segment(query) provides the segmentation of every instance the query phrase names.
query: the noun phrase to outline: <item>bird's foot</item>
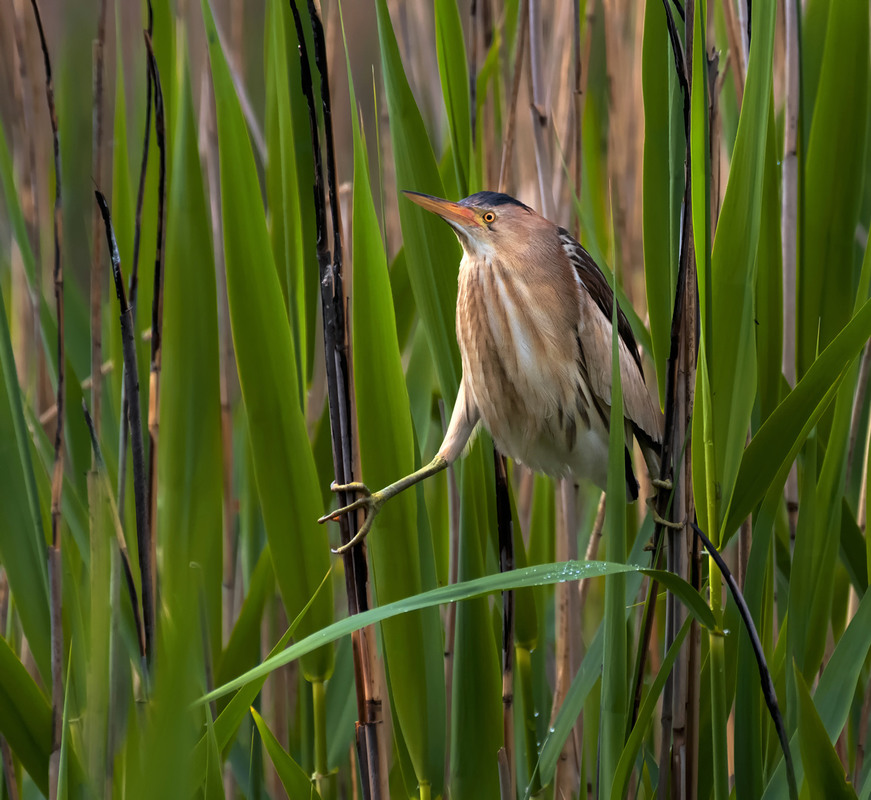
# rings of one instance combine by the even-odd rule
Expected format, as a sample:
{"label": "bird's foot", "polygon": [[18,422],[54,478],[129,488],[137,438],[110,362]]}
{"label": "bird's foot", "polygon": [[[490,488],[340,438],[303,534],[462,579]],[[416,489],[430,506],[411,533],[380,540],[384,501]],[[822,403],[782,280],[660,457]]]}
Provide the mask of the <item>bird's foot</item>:
{"label": "bird's foot", "polygon": [[685,522],[676,522],[663,518],[657,511],[653,502],[653,498],[648,498],[647,504],[654,522],[658,525],[674,530],[681,530],[685,527]]}
{"label": "bird's foot", "polygon": [[363,495],[350,504],[335,510],[323,516],[317,521],[321,524],[329,520],[336,521],[343,515],[362,508],[366,509],[366,514],[363,524],[355,535],[346,543],[332,550],[333,553],[342,554],[363,540],[371,530],[374,519],[380,510],[384,500],[380,492],[371,492],[365,484],[357,482],[341,485],[332,482],[330,489],[335,492],[353,492]]}
{"label": "bird's foot", "polygon": [[662,490],[670,492],[674,487],[673,481],[668,479],[651,478],[651,485],[659,490]]}

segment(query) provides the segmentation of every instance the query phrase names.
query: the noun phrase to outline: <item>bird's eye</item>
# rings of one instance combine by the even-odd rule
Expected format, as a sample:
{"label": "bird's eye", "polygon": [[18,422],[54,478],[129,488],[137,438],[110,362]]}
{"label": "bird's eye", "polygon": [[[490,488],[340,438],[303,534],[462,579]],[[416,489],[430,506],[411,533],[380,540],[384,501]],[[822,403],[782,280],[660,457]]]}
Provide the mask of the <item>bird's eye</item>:
{"label": "bird's eye", "polygon": [[485,223],[491,223],[495,221],[496,217],[495,212],[489,211],[484,214],[482,218]]}

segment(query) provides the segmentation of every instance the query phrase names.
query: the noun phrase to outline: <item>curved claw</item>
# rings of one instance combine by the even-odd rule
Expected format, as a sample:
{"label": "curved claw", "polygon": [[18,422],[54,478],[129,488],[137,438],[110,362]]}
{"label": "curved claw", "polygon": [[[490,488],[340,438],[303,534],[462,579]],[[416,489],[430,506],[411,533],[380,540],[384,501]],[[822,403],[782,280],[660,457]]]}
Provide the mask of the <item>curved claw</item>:
{"label": "curved claw", "polygon": [[682,530],[685,526],[686,522],[675,522],[665,519],[657,512],[652,498],[648,498],[647,501],[648,508],[655,523],[661,526],[674,530]]}
{"label": "curved claw", "polygon": [[336,521],[345,514],[360,508],[369,507],[371,503],[371,495],[366,495],[348,505],[328,513],[317,520],[321,524],[327,521]]}
{"label": "curved claw", "polygon": [[330,520],[335,521],[343,515],[357,509],[368,505],[368,501],[373,494],[363,482],[354,482],[340,485],[333,481],[330,486],[331,491],[338,493],[341,492],[354,492],[364,495],[350,504],[330,512],[318,519],[319,525]]}
{"label": "curved claw", "polygon": [[375,518],[380,510],[382,503],[377,494],[371,494],[359,499],[344,509],[339,510],[341,513],[366,506],[367,510],[366,516],[363,524],[355,535],[346,543],[331,550],[336,554],[342,554],[360,542],[367,536],[371,529]]}

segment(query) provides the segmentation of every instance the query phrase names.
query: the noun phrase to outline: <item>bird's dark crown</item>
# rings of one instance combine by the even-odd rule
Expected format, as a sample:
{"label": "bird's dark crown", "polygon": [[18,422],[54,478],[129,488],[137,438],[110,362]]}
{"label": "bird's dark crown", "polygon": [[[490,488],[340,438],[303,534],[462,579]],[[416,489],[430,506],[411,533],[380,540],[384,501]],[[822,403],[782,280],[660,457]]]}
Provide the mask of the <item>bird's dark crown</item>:
{"label": "bird's dark crown", "polygon": [[459,204],[465,206],[477,206],[496,207],[504,205],[515,205],[531,212],[530,208],[518,200],[504,193],[488,191],[481,191],[463,199]]}

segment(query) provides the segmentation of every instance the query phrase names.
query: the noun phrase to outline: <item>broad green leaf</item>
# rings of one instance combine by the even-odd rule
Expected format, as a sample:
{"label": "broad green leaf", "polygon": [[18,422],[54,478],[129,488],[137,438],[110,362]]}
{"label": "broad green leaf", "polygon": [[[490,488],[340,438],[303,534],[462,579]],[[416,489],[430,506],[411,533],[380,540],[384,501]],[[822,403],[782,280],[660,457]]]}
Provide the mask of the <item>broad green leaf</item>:
{"label": "broad green leaf", "polygon": [[[353,332],[354,386],[357,412],[362,479],[372,486],[384,486],[415,470],[414,437],[398,344],[386,257],[371,192],[365,147],[357,120],[355,91],[349,61],[348,74],[352,113],[354,147],[352,328]],[[444,662],[440,621],[434,609],[390,619],[382,627],[382,638],[390,679],[393,711],[399,723],[419,784],[430,785],[435,796],[441,794],[445,760],[444,741]],[[422,557],[433,560],[431,539],[421,543],[413,533],[417,527],[417,492],[407,491],[393,499],[377,516],[369,543],[378,602],[384,604],[420,593],[425,587],[420,565]],[[421,556],[420,544],[429,547],[431,553]]]}
{"label": "broad green leaf", "polygon": [[303,267],[305,263],[300,218],[300,203],[305,197],[302,190],[306,188],[298,185],[293,122],[291,116],[291,96],[286,39],[288,3],[274,0],[269,5],[269,21],[266,27],[266,69],[267,91],[266,126],[267,150],[269,168],[265,172],[269,217],[269,226],[274,256],[281,284],[285,294],[296,358],[300,399],[305,400],[305,367],[307,358],[305,289]]}
{"label": "broad green leaf", "polygon": [[[459,352],[454,333],[453,321],[457,295],[457,279],[460,251],[455,236],[443,221],[400,196],[398,204],[409,276],[416,304],[429,338],[442,393],[449,411],[457,394],[461,375]],[[443,196],[443,188],[429,138],[407,80],[385,0],[377,0],[376,7],[382,65],[386,91],[395,164],[397,188]]]}
{"label": "broad green leaf", "polygon": [[783,345],[783,284],[781,234],[780,175],[777,137],[778,133],[774,118],[774,109],[770,108],[767,130],[762,191],[761,228],[756,260],[756,324],[757,378],[760,418],[764,421],[779,403],[781,396]]}
{"label": "broad green leaf", "polygon": [[[491,575],[438,588],[340,620],[272,655],[255,668],[206,694],[198,700],[199,704],[207,703],[259,680],[278,668],[300,658],[309,652],[360,629],[400,614],[498,592],[533,586],[539,586],[611,575],[618,573],[638,573],[662,579],[663,573],[627,564],[615,564],[597,561],[569,561],[532,566],[519,570]],[[713,619],[709,612],[703,613],[692,606],[687,607],[700,624],[706,627],[713,627]],[[682,581],[669,589],[682,584],[681,595],[699,594],[690,584]],[[637,591],[637,585],[629,587]]]}
{"label": "broad green leaf", "polygon": [[6,640],[0,636],[0,732],[29,775],[44,794],[48,795],[48,769],[51,744],[51,707],[25,668],[10,648]]}
{"label": "broad green leaf", "polygon": [[[476,598],[458,605],[456,610],[451,719],[451,756],[449,768],[449,794],[458,800],[494,796],[498,791],[498,773],[492,755],[503,743],[499,661],[487,598]],[[484,470],[483,458],[493,464],[493,449],[488,437],[480,437],[462,464],[460,476],[460,511],[458,573],[460,582],[479,579],[485,574],[484,566],[489,528],[487,480],[493,485],[493,469]]]}
{"label": "broad green leaf", "polygon": [[183,38],[178,73],[179,84],[173,94],[176,101],[174,135],[175,166],[168,192],[168,220],[165,269],[162,375],[160,397],[161,440],[159,452],[159,477],[162,488],[162,504],[159,510],[157,532],[165,564],[196,562],[202,578],[204,611],[209,622],[209,641],[212,652],[220,653],[222,602],[222,437],[220,409],[217,297],[209,212],[203,187],[186,56],[186,43]]}
{"label": "broad green leaf", "polygon": [[838,0],[830,4],[823,53],[808,140],[804,187],[797,297],[797,374],[802,375],[809,368],[817,351],[826,347],[849,319],[856,288],[856,271],[854,242],[863,182],[867,180],[865,156],[868,122],[869,52],[868,4],[862,0]]}
{"label": "broad green leaf", "polygon": [[677,240],[680,221],[680,210],[673,201],[672,182],[675,165],[671,157],[671,141],[673,137],[684,139],[680,92],[674,93],[674,65],[668,35],[665,11],[660,0],[647,0],[644,21],[642,68],[642,82],[645,127],[643,165],[643,227],[644,269],[654,362],[656,366],[660,404],[664,403],[666,363],[670,349],[670,331],[677,270]]}
{"label": "broad green leaf", "polygon": [[756,360],[753,294],[761,215],[765,153],[771,96],[775,9],[774,4],[758,3],[753,6],[753,31],[744,96],[728,182],[712,250],[711,265],[710,307],[707,318],[702,305],[709,359],[713,443],[717,490],[720,497],[718,518],[707,521],[711,531],[719,527],[732,496],[743,452],[756,390]]}
{"label": "broad green leaf", "polygon": [[[252,149],[228,67],[217,36],[208,1],[204,0],[203,7],[216,102],[228,295],[235,354],[248,425],[260,501],[278,584],[289,616],[294,617],[315,593],[317,582],[330,566],[326,529],[316,523],[322,512],[317,474],[294,380],[297,375],[293,344],[272,255]],[[330,599],[322,595],[301,624],[301,633],[310,633],[324,627],[332,615]],[[332,648],[327,648],[302,662],[307,677],[326,679],[332,671]]]}
{"label": "broad green leaf", "polygon": [[735,488],[723,528],[723,544],[733,534],[763,496],[767,489],[776,479],[782,483],[803,442],[837,392],[846,367],[856,356],[871,334],[871,301],[866,301],[852,319],[813,363],[796,386],[784,399],[759,429],[744,453],[735,482]]}
{"label": "broad green leaf", "polygon": [[311,780],[299,765],[282,746],[271,731],[259,713],[251,706],[250,711],[277,774],[288,797],[303,800],[310,798],[314,800],[319,800],[320,796]]}
{"label": "broad green leaf", "polygon": [[856,800],[856,792],[846,779],[843,767],[818,714],[806,683],[800,671],[793,664],[799,699],[798,734],[807,785],[812,796],[830,798],[834,800]]}
{"label": "broad green leaf", "polygon": [[[853,702],[855,690],[863,666],[871,645],[871,593],[866,593],[860,602],[855,615],[841,638],[837,643],[830,659],[823,673],[814,696],[814,703],[830,742],[834,743],[844,727]],[[785,767],[782,758],[766,788],[762,800],[780,800],[788,797]],[[791,737],[790,746],[795,764],[796,779],[801,783],[804,773],[804,768],[797,739],[800,734],[796,734]]]}
{"label": "broad green leaf", "polygon": [[234,677],[255,664],[259,659],[260,627],[264,608],[267,598],[273,595],[275,583],[274,572],[267,544],[262,551],[248,583],[247,594],[240,610],[229,639],[215,670],[215,681],[219,685]]}
{"label": "broad green leaf", "polygon": [[[214,737],[218,750],[226,755],[239,728],[260,691],[268,673],[267,673],[244,684],[227,702],[214,723]],[[300,623],[312,606],[317,596],[323,593],[324,588],[330,586],[330,571],[324,577],[316,593],[300,612],[270,652],[268,658],[272,658],[280,654],[288,644],[295,633]],[[208,733],[202,736],[192,752],[191,761],[194,765],[191,771],[193,777],[191,792],[202,781],[208,767],[208,762],[211,745]]]}
{"label": "broad green leaf", "polygon": [[50,679],[49,640],[49,593],[46,560],[46,543],[31,455],[30,443],[25,424],[18,381],[3,296],[0,289],[0,366],[4,385],[0,395],[0,474],[4,475],[0,483],[0,560],[5,568],[8,582],[26,635],[40,672],[47,683]]}

